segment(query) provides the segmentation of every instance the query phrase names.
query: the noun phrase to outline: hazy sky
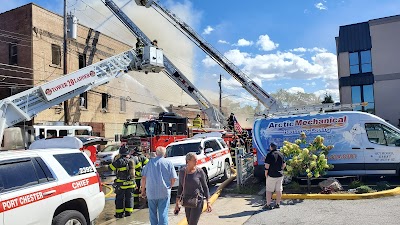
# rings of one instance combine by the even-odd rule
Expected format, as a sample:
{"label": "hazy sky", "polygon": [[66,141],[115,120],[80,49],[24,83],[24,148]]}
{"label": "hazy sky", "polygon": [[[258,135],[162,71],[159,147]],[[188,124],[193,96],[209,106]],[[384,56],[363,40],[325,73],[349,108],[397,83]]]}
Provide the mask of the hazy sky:
{"label": "hazy sky", "polygon": [[[335,37],[338,36],[339,26],[367,21],[372,19],[400,14],[400,0],[281,0],[277,1],[267,0],[240,1],[230,0],[185,0],[181,1],[161,0],[163,4],[189,24],[211,44],[260,85],[268,92],[274,92],[281,88],[294,92],[298,91],[315,93],[322,96],[328,90],[338,101],[338,88]],[[224,95],[242,102],[254,102],[254,100],[233,78],[217,65],[193,44],[188,44],[188,40],[171,26],[166,26],[163,18],[154,16],[154,9],[137,8],[134,1],[122,0],[116,0],[117,4],[121,6],[129,2],[124,10],[136,22],[154,38],[159,38],[161,47],[165,49],[170,59],[179,64],[181,70],[201,89],[204,94],[214,99],[217,95],[219,73],[223,74],[223,89]],[[68,10],[76,13],[81,23],[94,28],[112,36],[116,34],[127,43],[133,44],[136,42],[124,27],[115,25],[118,21],[114,20],[112,26],[114,30],[97,27],[112,14],[102,4],[100,0],[68,0]],[[64,1],[58,0],[38,0],[34,3],[61,14]],[[28,0],[1,0],[0,12],[28,3]],[[141,17],[130,15],[136,12]],[[180,38],[170,38],[176,36]],[[184,47],[179,46],[183,43]]]}

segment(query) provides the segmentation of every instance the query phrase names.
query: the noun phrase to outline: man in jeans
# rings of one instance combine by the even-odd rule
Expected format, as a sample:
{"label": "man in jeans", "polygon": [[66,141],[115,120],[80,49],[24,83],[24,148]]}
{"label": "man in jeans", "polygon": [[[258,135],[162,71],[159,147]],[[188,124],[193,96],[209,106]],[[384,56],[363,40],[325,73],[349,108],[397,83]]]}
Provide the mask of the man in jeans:
{"label": "man in jeans", "polygon": [[286,165],[283,154],[277,150],[277,145],[274,143],[270,143],[270,151],[267,155],[265,159],[265,166],[266,188],[266,205],[262,208],[268,210],[272,209],[271,203],[272,199],[272,194],[275,190],[276,194],[276,199],[275,208],[279,208],[279,206],[281,199],[283,188],[282,184],[283,182],[283,170]]}
{"label": "man in jeans", "polygon": [[142,173],[141,188],[141,193],[142,197],[147,196],[148,204],[149,205],[150,221],[151,225],[168,225],[168,212],[170,201],[171,189],[177,177],[176,172],[172,163],[164,158],[166,151],[166,147],[156,147],[156,157],[151,159],[144,168]]}

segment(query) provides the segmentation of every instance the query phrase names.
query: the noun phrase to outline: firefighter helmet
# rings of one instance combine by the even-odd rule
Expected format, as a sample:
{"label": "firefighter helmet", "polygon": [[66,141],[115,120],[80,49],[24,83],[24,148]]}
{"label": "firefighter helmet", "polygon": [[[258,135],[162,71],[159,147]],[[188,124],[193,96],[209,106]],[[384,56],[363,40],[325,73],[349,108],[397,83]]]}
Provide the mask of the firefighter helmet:
{"label": "firefighter helmet", "polygon": [[122,145],[119,149],[119,154],[122,155],[129,155],[129,149],[124,145]]}

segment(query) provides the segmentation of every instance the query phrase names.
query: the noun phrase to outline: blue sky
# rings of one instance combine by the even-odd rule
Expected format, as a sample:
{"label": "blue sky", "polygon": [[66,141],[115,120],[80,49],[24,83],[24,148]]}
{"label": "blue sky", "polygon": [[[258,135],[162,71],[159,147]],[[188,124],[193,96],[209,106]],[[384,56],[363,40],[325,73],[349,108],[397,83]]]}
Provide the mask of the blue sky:
{"label": "blue sky", "polygon": [[[255,0],[251,1],[205,0],[161,0],[162,3],[187,22],[211,44],[260,85],[268,92],[274,92],[281,88],[294,92],[301,91],[322,95],[326,92],[330,92],[338,101],[338,89],[335,41],[340,25],[346,25],[399,14],[400,10],[400,1],[396,0],[281,0],[277,1]],[[224,95],[232,95],[233,100],[244,101],[252,98],[233,78],[218,66],[213,63],[204,53],[193,45],[194,56],[186,66],[192,68],[195,84],[207,95],[215,95],[218,89],[217,81],[219,73],[223,74],[223,89]],[[63,1],[59,0],[52,1],[38,0],[34,3],[61,14]],[[30,2],[23,0],[1,0],[0,13]],[[83,10],[84,6],[83,2],[97,6],[100,0],[68,0],[69,9]],[[116,0],[120,6],[128,0]],[[86,26],[97,27],[89,22]],[[135,5],[133,0],[130,4]]]}

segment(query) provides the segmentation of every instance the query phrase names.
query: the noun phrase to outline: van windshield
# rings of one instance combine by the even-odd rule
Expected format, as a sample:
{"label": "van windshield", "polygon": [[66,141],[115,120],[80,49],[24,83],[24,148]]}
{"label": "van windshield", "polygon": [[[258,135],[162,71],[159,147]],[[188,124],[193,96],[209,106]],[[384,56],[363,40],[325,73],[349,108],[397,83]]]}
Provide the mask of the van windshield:
{"label": "van windshield", "polygon": [[184,156],[188,153],[191,152],[199,153],[200,149],[201,149],[200,142],[195,142],[197,143],[190,143],[184,144],[174,145],[167,147],[167,157]]}

